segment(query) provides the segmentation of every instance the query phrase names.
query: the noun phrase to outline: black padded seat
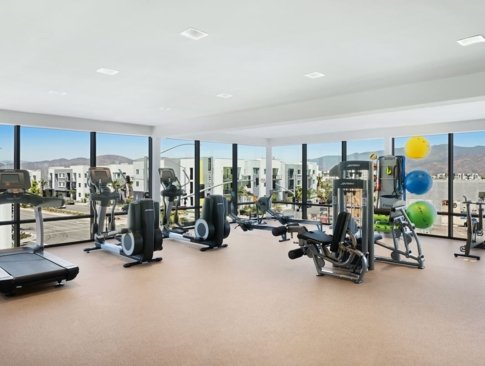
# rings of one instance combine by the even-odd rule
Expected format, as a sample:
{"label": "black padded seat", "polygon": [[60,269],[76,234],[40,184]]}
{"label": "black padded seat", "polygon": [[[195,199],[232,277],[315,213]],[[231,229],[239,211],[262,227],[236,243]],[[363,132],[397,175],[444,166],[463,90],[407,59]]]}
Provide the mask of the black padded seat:
{"label": "black padded seat", "polygon": [[331,236],[320,231],[314,232],[305,232],[298,235],[298,239],[304,239],[311,242],[316,243],[320,243],[324,245],[331,245],[330,250],[334,252],[337,251],[339,243],[343,242],[345,238],[350,221],[351,217],[350,213],[342,212],[338,214],[336,222],[334,228],[333,235]]}
{"label": "black padded seat", "polygon": [[317,243],[321,243],[325,245],[330,244],[332,243],[333,237],[329,235],[322,231],[308,231],[300,234],[298,234],[298,238],[306,240],[310,242]]}

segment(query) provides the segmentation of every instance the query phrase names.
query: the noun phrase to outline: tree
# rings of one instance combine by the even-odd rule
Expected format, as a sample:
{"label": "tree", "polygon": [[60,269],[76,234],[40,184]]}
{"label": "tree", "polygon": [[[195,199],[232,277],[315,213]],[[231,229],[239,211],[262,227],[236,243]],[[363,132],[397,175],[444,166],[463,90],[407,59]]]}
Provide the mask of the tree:
{"label": "tree", "polygon": [[31,183],[31,186],[28,191],[29,192],[33,194],[41,196],[42,192],[41,191],[41,187],[38,181],[37,180],[33,180]]}

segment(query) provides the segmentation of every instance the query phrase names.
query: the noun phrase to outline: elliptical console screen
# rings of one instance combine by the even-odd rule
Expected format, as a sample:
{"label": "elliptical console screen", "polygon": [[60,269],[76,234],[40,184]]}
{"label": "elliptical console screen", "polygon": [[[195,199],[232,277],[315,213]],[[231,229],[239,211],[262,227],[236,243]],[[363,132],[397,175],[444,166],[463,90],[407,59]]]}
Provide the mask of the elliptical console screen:
{"label": "elliptical console screen", "polygon": [[96,183],[100,182],[104,184],[106,184],[110,182],[110,178],[107,171],[105,170],[93,170],[92,173],[93,182]]}

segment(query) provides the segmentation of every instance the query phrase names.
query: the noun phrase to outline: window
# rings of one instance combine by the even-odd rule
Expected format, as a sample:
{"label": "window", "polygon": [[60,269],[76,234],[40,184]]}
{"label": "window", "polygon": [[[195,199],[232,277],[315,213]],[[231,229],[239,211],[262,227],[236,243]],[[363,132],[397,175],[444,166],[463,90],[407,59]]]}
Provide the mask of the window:
{"label": "window", "polygon": [[[452,218],[453,226],[453,237],[466,238],[466,206],[464,203],[465,199],[476,203],[470,206],[472,215],[478,215],[480,205],[476,202],[484,201],[483,194],[479,194],[485,191],[485,166],[482,159],[485,155],[485,131],[477,131],[479,132],[461,133],[454,134],[454,140],[453,153],[454,157],[453,198],[453,213],[457,215]],[[484,209],[485,205],[481,207]]]}
{"label": "window", "polygon": [[[195,221],[195,196],[194,157],[194,141],[171,139],[163,139],[160,143],[160,168],[166,168],[173,169],[179,183],[182,194],[178,203],[181,209],[178,213],[179,224],[183,224]],[[161,208],[164,212],[164,200],[161,196]],[[161,184],[161,190],[165,189]],[[203,174],[201,167],[201,175]]]}
{"label": "window", "polygon": [[201,165],[201,179],[200,184],[204,186],[206,191],[203,193],[214,195],[225,195],[230,201],[232,189],[232,145],[228,144],[205,142],[201,142]]}
{"label": "window", "polygon": [[307,185],[308,189],[308,200],[313,204],[307,210],[307,215],[309,219],[316,220],[320,220],[325,223],[331,223],[333,212],[331,206],[334,177],[330,175],[330,170],[341,162],[341,156],[342,142],[328,142],[330,143],[307,144],[307,160],[308,170],[312,169],[312,174],[308,174],[308,181]]}
{"label": "window", "polygon": [[[109,168],[112,174],[113,184],[114,188],[120,191],[123,202],[130,200],[137,200],[145,197],[145,193],[149,191],[148,182],[148,137],[114,134],[98,133],[96,138],[97,144],[97,165]],[[140,184],[133,189],[132,183],[129,183],[135,174],[135,171]],[[122,210],[123,204],[118,206],[119,213]]]}
{"label": "window", "polygon": [[374,139],[372,140],[353,140],[347,141],[347,160],[372,160],[371,157],[372,154],[376,154],[376,156],[382,156],[384,153],[384,139]]}
{"label": "window", "polygon": [[249,216],[257,212],[254,203],[259,197],[263,197],[266,193],[264,183],[266,180],[265,174],[266,160],[266,147],[254,146],[238,145],[238,187],[237,192],[238,210],[237,214],[241,216]]}
{"label": "window", "polygon": [[273,159],[272,166],[273,171],[272,178],[272,198],[274,202],[284,202],[292,204],[274,203],[273,208],[288,215],[292,215],[296,218],[301,218],[301,214],[300,205],[294,205],[302,202],[302,186],[297,181],[295,172],[301,171],[302,167],[302,163],[301,159],[302,153],[302,145],[292,145],[288,146],[278,146],[272,148]]}
{"label": "window", "polygon": [[[21,127],[20,131],[21,145],[20,155],[21,159],[21,168],[29,171],[31,176],[38,179],[31,179],[31,193],[42,195],[63,197],[66,202],[74,202],[84,195],[85,190],[70,182],[71,174],[89,166],[90,137],[88,132],[82,132],[42,128]],[[89,206],[77,205],[69,208],[69,210],[44,208],[43,213],[44,219],[61,218],[69,217],[69,220],[46,222],[45,227],[45,239],[46,245],[85,240],[90,238],[89,219],[76,219],[81,215],[89,215]],[[22,244],[32,242],[35,238],[35,224],[31,223],[21,224]],[[31,220],[35,217],[32,207],[20,207],[20,220]],[[59,227],[66,228],[59,231]]]}

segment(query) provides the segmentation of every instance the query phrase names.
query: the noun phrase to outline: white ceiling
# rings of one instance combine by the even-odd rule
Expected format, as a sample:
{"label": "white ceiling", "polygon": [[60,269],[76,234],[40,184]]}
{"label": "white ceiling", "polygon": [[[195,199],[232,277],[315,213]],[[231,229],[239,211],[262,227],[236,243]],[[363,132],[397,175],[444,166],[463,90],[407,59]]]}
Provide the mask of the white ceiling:
{"label": "white ceiling", "polygon": [[[456,43],[458,39],[485,33],[485,0],[371,0],[311,0],[288,1],[264,0],[238,2],[223,0],[190,1],[134,0],[1,0],[0,6],[0,123],[16,123],[75,129],[92,129],[173,137],[256,144],[272,144],[312,142],[348,137],[365,137],[425,131],[429,127],[446,131],[485,128],[485,43],[464,47]],[[179,34],[190,26],[210,34],[197,42],[184,38]],[[119,74],[110,77],[95,72],[102,67],[120,70]],[[316,70],[327,76],[309,80],[303,75]],[[229,93],[234,96],[228,100],[217,97],[218,93]]]}

